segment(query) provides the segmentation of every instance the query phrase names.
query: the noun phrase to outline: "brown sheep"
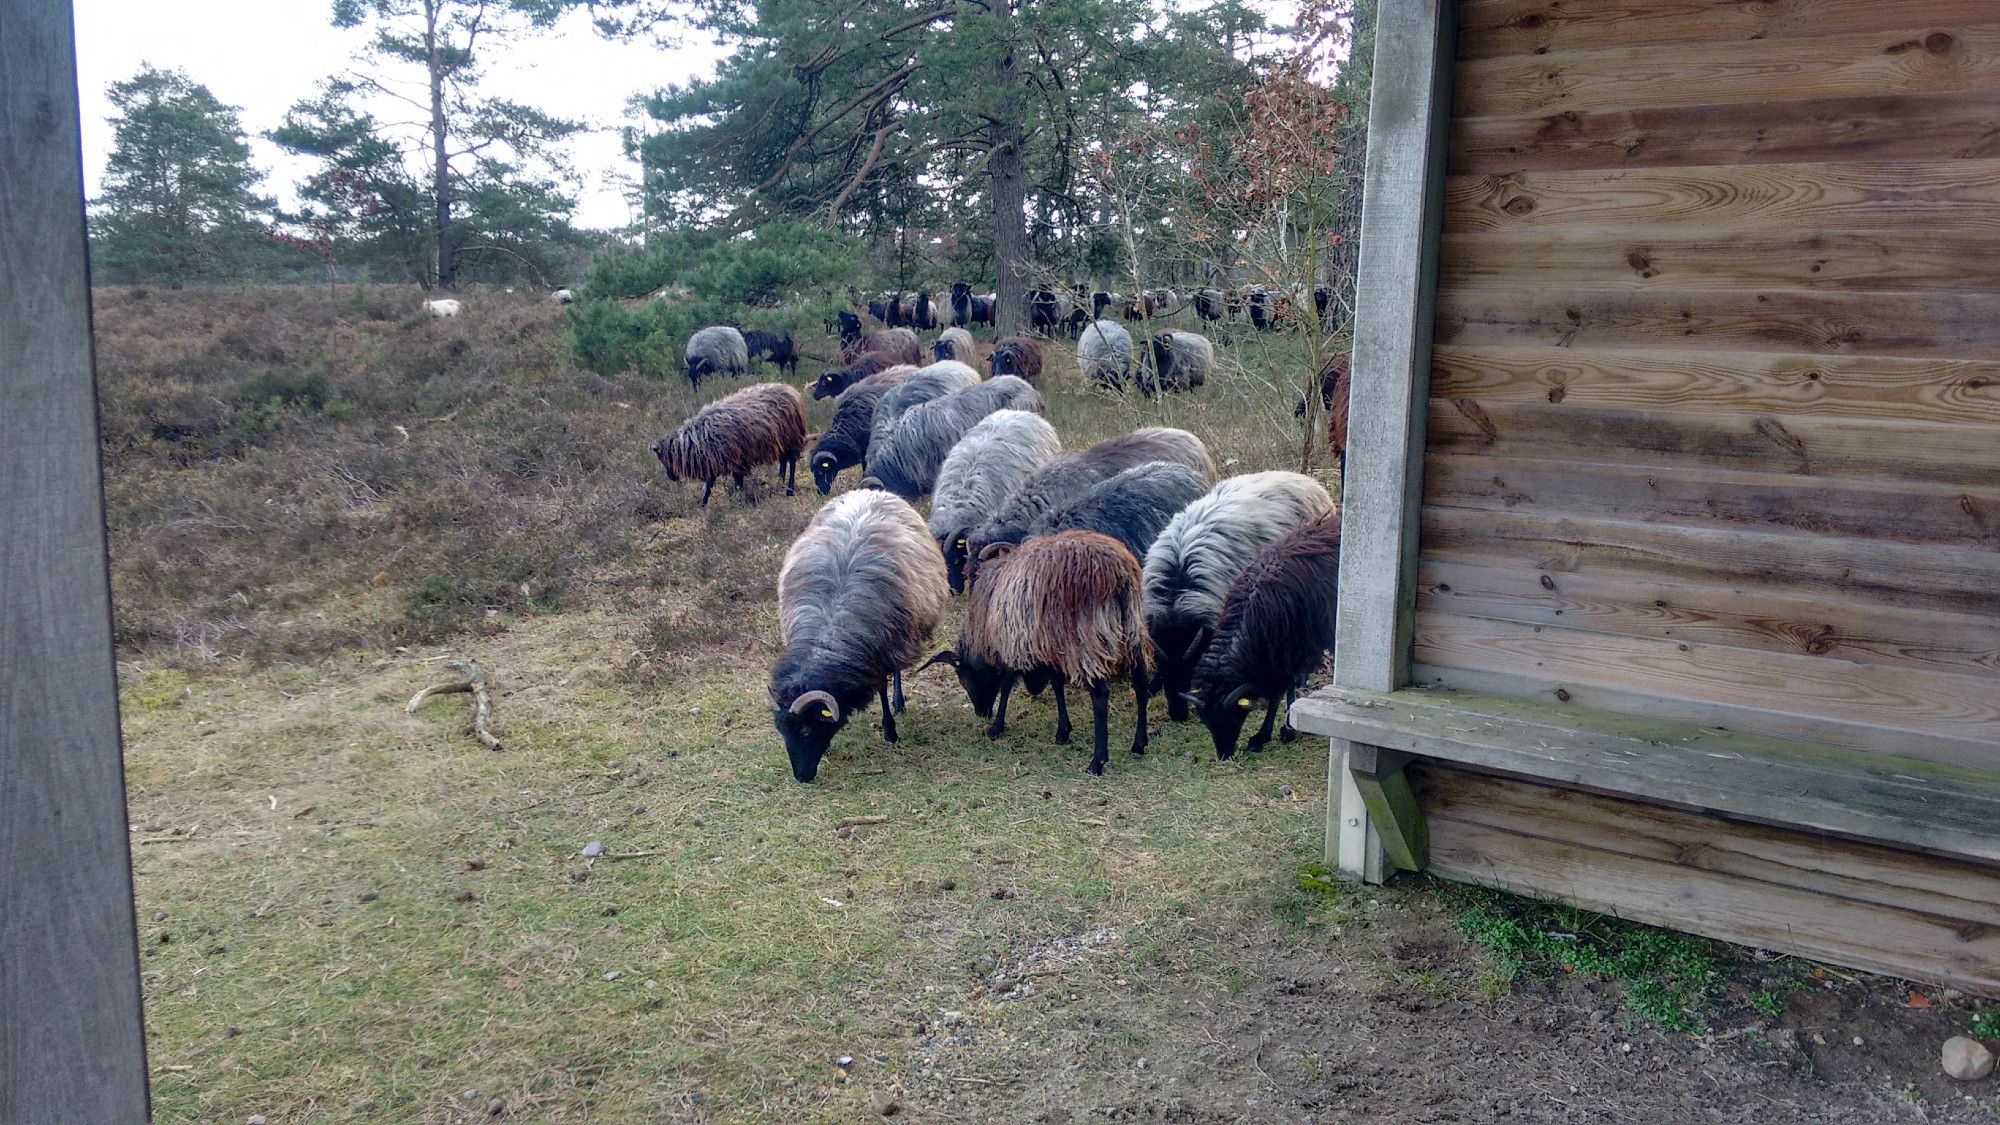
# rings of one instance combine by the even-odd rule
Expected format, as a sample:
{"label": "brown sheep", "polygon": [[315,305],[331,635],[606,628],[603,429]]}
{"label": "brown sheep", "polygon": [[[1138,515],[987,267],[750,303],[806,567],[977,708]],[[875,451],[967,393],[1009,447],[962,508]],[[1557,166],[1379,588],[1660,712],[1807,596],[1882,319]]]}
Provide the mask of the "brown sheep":
{"label": "brown sheep", "polygon": [[843,361],[851,362],[863,354],[876,353],[892,364],[922,365],[923,355],[920,343],[914,331],[906,327],[867,331],[851,349],[843,349]]}
{"label": "brown sheep", "polygon": [[1013,335],[998,340],[989,359],[990,375],[1015,375],[1033,384],[1042,372],[1042,355],[1040,345],[1035,341],[1025,336]]}
{"label": "brown sheep", "polygon": [[716,479],[727,474],[741,490],[745,475],[759,465],[776,462],[788,496],[795,492],[797,462],[805,446],[807,433],[803,401],[796,388],[780,383],[763,383],[745,388],[708,404],[670,435],[655,443],[653,450],[671,481],[685,479],[705,481],[701,504],[706,508]]}

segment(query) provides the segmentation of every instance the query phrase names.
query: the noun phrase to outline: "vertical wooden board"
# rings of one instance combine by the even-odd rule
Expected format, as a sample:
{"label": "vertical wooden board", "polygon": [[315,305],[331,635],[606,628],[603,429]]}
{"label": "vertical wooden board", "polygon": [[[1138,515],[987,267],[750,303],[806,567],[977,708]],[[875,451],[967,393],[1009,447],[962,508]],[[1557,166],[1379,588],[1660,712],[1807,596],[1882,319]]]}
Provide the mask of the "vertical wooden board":
{"label": "vertical wooden board", "polygon": [[[1867,971],[1935,983],[2000,998],[2000,929],[1990,926],[1682,864],[1649,859],[1576,842],[1572,837],[1592,838],[1588,824],[1558,824],[1563,805],[1607,800],[1572,792],[1542,810],[1537,834],[1525,834],[1454,817],[1449,810],[1431,807],[1431,871],[1439,876],[1573,905],[1625,919],[1812,958]],[[1689,815],[1690,826],[1716,840],[1739,831],[1728,821]]]}
{"label": "vertical wooden board", "polygon": [[1797,40],[1884,28],[1928,24],[1950,27],[1976,24],[2000,18],[1989,0],[1758,0],[1754,4],[1710,0],[1465,0],[1461,9],[1460,59],[1481,59],[1523,55],[1537,56],[1609,47],[1676,44],[1702,48],[1732,42]]}
{"label": "vertical wooden board", "polygon": [[147,1120],[147,1085],[110,624],[96,424],[72,23],[68,2],[0,0],[0,278],[0,383],[8,408],[0,413],[0,888],[0,1121],[121,1123]]}
{"label": "vertical wooden board", "polygon": [[1387,691],[1407,677],[1413,578],[1432,320],[1455,0],[1407,0],[1383,6],[1378,19],[1358,271],[1347,469],[1343,482],[1343,542],[1335,678],[1347,685]]}
{"label": "vertical wooden board", "polygon": [[1451,127],[1451,173],[1490,174],[1533,171],[1868,160],[1957,160],[2000,156],[2000,139],[1990,124],[2000,113],[2000,91],[1982,90],[1936,94],[1898,94],[1776,101],[1722,112],[1700,105],[1454,119]]}
{"label": "vertical wooden board", "polygon": [[1548,114],[1600,109],[1684,105],[1696,102],[1712,109],[1791,99],[1978,90],[2000,85],[2000,24],[1947,27],[1922,20],[1873,30],[1795,38],[1763,39],[1678,45],[1624,45],[1545,56],[1514,57],[1460,62],[1453,114],[1461,117],[1531,113]]}

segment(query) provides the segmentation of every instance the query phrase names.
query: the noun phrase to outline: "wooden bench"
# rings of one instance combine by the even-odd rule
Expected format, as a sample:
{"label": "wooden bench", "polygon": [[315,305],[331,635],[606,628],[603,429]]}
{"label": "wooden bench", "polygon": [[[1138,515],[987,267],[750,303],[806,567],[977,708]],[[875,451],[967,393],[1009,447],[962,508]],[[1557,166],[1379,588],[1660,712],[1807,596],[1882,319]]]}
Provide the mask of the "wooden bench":
{"label": "wooden bench", "polygon": [[1329,859],[1344,872],[1377,883],[1398,869],[1420,870],[1734,941],[2000,995],[2000,776],[1936,763],[1466,691],[1411,688],[1383,694],[1330,687],[1298,701],[1292,712],[1295,727],[1333,739],[1329,784]]}

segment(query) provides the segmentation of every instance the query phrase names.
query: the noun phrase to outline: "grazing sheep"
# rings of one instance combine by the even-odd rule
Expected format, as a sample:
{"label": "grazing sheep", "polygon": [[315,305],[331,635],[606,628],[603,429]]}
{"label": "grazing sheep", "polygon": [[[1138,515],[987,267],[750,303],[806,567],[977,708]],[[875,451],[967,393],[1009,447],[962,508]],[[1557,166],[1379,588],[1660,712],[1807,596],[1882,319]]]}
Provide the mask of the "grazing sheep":
{"label": "grazing sheep", "polygon": [[763,359],[785,370],[789,376],[796,378],[799,359],[793,336],[789,331],[777,332],[751,329],[742,333],[748,357],[752,359]]}
{"label": "grazing sheep", "polygon": [[958,652],[938,654],[932,662],[954,663],[974,700],[985,694],[986,684],[997,672],[999,682],[987,737],[997,739],[1004,733],[1008,698],[1016,681],[1037,672],[1055,685],[1058,714],[1056,742],[1067,745],[1070,735],[1065,689],[1072,682],[1088,689],[1093,709],[1093,753],[1085,771],[1101,776],[1108,757],[1108,689],[1112,678],[1129,676],[1135,699],[1135,732],[1130,753],[1143,756],[1147,741],[1146,709],[1150,690],[1151,653],[1143,618],[1143,578],[1137,561],[1117,540],[1089,531],[1074,530],[1035,537],[990,559],[987,573],[966,607]]}
{"label": "grazing sheep", "polygon": [[898,365],[879,353],[862,353],[843,366],[823,371],[816,381],[811,395],[815,400],[838,395],[850,387],[884,370]]}
{"label": "grazing sheep", "polygon": [[967,365],[953,361],[940,361],[921,368],[902,381],[878,402],[871,426],[871,444],[883,441],[904,413],[916,406],[970,387],[980,382],[978,374]]}
{"label": "grazing sheep", "polygon": [[890,364],[922,364],[922,349],[916,334],[907,327],[864,332],[851,348],[843,348],[842,357],[844,362],[851,362],[863,354],[879,354]]}
{"label": "grazing sheep", "polygon": [[572,290],[568,288],[560,288],[551,293],[549,299],[553,303],[566,306],[572,304],[574,300]]}
{"label": "grazing sheep", "polygon": [[952,449],[937,472],[928,527],[946,563],[952,592],[963,593],[965,556],[972,530],[992,514],[1031,474],[1061,454],[1061,443],[1053,427],[1036,413],[1012,409],[997,411],[978,422]]}
{"label": "grazing sheep", "polygon": [[450,318],[459,316],[462,310],[461,302],[455,299],[443,298],[423,301],[423,307],[432,319]]}
{"label": "grazing sheep", "polygon": [[1073,501],[1049,510],[1033,526],[1031,536],[1066,530],[1089,530],[1117,538],[1138,559],[1144,559],[1152,543],[1173,517],[1208,490],[1211,480],[1184,464],[1156,460],[1128,468],[1098,483]]}
{"label": "grazing sheep", "polygon": [[1169,716],[1178,721],[1187,717],[1186,693],[1195,667],[1215,629],[1230,584],[1258,552],[1294,528],[1333,511],[1333,499],[1316,480],[1295,472],[1269,471],[1225,479],[1177,515],[1151,546],[1145,559],[1147,620],[1159,658],[1163,689],[1168,692]]}
{"label": "grazing sheep", "polygon": [[1079,367],[1085,376],[1100,385],[1122,392],[1127,376],[1131,373],[1134,353],[1132,338],[1124,328],[1108,320],[1099,319],[1086,328],[1078,338],[1077,353]]}
{"label": "grazing sheep", "polygon": [[989,360],[991,375],[1013,375],[1032,382],[1039,378],[1042,368],[1041,346],[1035,341],[1025,336],[1011,335],[998,341]]}
{"label": "grazing sheep", "polygon": [[698,390],[702,377],[710,375],[745,375],[748,370],[748,353],[745,338],[736,328],[725,326],[710,326],[697,331],[690,337],[685,350],[686,373],[692,385]]}
{"label": "grazing sheep", "polygon": [[811,783],[835,733],[873,697],[880,698],[883,740],[896,742],[894,713],[902,709],[901,672],[921,659],[939,623],[949,596],[942,563],[917,513],[908,503],[883,492],[855,491],[825,505],[789,549],[779,577],[779,608],[785,652],[772,670],[768,693],[775,725],[784,742],[795,780]]}
{"label": "grazing sheep", "polygon": [[1203,386],[1214,367],[1214,348],[1208,338],[1198,333],[1182,331],[1156,333],[1139,369],[1138,379],[1141,390],[1150,395],[1157,389],[1167,391],[1191,390]]}
{"label": "grazing sheep", "polygon": [[795,493],[796,463],[805,445],[806,427],[803,402],[797,390],[782,383],[764,383],[746,387],[705,406],[670,435],[652,446],[670,481],[701,480],[705,483],[701,503],[706,508],[717,477],[730,475],[740,490],[746,474],[759,465],[777,463],[788,496]]}
{"label": "grazing sheep", "polygon": [[1081,452],[1060,457],[1035,472],[968,538],[964,585],[975,584],[982,555],[997,545],[1019,545],[1048,512],[1071,503],[1101,481],[1134,466],[1159,460],[1185,465],[1206,480],[1213,480],[1216,468],[1200,439],[1185,431],[1168,428],[1147,428],[1101,442]]}
{"label": "grazing sheep", "polygon": [[976,350],[973,338],[966,329],[953,327],[945,329],[933,343],[933,356],[935,360],[953,360],[970,365],[976,360]]}
{"label": "grazing sheep", "polygon": [[1296,691],[1334,645],[1341,521],[1338,510],[1298,527],[1258,554],[1230,586],[1213,638],[1195,671],[1190,702],[1210,733],[1220,761],[1232,758],[1245,720],[1258,701],[1268,704],[1262,724],[1244,746],[1257,753],[1269,742],[1280,698],[1289,712],[1280,739],[1289,743],[1295,735],[1288,716]]}
{"label": "grazing sheep", "polygon": [[969,283],[961,281],[954,283],[950,292],[951,326],[966,327],[977,324],[993,325],[996,299],[992,294],[978,295],[974,294]]}
{"label": "grazing sheep", "polygon": [[871,440],[874,411],[882,396],[917,368],[904,365],[885,369],[860,380],[840,393],[831,423],[815,444],[808,460],[817,489],[823,495],[829,494],[833,483],[842,470],[864,464]]}
{"label": "grazing sheep", "polygon": [[909,409],[897,419],[890,432],[872,441],[866,461],[868,473],[889,491],[910,500],[930,492],[943,462],[962,438],[981,420],[998,410],[1023,410],[1039,415],[1045,408],[1040,394],[1022,379],[1003,375]]}

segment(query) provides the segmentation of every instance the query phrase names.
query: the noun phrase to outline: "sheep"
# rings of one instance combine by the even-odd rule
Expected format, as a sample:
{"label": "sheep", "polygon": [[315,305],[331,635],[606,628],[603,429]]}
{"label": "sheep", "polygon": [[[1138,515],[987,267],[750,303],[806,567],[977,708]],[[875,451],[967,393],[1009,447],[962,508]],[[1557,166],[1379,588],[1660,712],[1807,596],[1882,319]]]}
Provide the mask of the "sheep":
{"label": "sheep", "polygon": [[892,364],[921,364],[922,350],[916,334],[907,327],[868,331],[861,335],[853,346],[842,348],[843,362],[851,362],[863,354],[876,353]]}
{"label": "sheep", "polygon": [[1332,498],[1316,480],[1295,472],[1269,471],[1225,479],[1177,515],[1150,547],[1145,561],[1147,621],[1156,649],[1170,717],[1178,721],[1187,718],[1186,694],[1195,667],[1215,629],[1229,586],[1259,551],[1294,528],[1328,513],[1334,506]]}
{"label": "sheep", "polygon": [[829,494],[833,483],[841,471],[864,463],[871,440],[874,410],[881,397],[916,368],[904,365],[886,369],[862,379],[842,391],[836,402],[833,420],[817,440],[808,458],[817,490],[823,495]]}
{"label": "sheep", "polygon": [[959,649],[938,653],[929,663],[952,663],[978,708],[978,699],[997,694],[986,736],[995,740],[1004,733],[1008,698],[1016,681],[1035,673],[1055,684],[1058,715],[1056,743],[1067,745],[1070,735],[1065,689],[1071,682],[1087,687],[1093,709],[1093,753],[1085,772],[1101,776],[1107,763],[1109,682],[1115,677],[1129,676],[1135,699],[1135,732],[1130,753],[1141,757],[1148,742],[1146,717],[1152,655],[1143,619],[1143,579],[1137,560],[1117,540],[1091,531],[1071,530],[1032,538],[990,560],[986,577],[975,590],[963,617]]}
{"label": "sheep", "polygon": [[753,359],[763,359],[785,370],[789,376],[796,378],[799,359],[792,333],[788,331],[778,332],[751,329],[743,332],[747,355]]}
{"label": "sheep", "polygon": [[1297,527],[1258,554],[1230,586],[1215,633],[1194,674],[1192,694],[1187,698],[1212,737],[1219,761],[1233,758],[1245,719],[1258,701],[1268,704],[1263,723],[1244,745],[1249,752],[1260,752],[1269,741],[1281,697],[1288,710],[1280,741],[1289,742],[1295,737],[1288,714],[1297,690],[1334,644],[1341,526],[1337,511]]}
{"label": "sheep", "polygon": [[686,344],[685,359],[687,377],[697,390],[704,375],[742,375],[748,372],[748,353],[745,338],[736,328],[725,326],[710,326],[695,332]]}
{"label": "sheep", "polygon": [[1183,464],[1154,460],[1128,468],[1096,484],[1069,503],[1050,509],[1033,524],[1031,536],[1072,529],[1094,531],[1117,538],[1138,559],[1144,559],[1149,547],[1173,517],[1208,490],[1210,479]]}
{"label": "sheep", "polygon": [[[1336,458],[1344,480],[1351,374],[1351,363],[1348,355],[1337,351],[1328,354],[1321,364],[1318,382],[1322,408],[1325,413],[1325,427],[1329,448]],[[1306,399],[1302,394],[1294,407],[1294,417],[1304,418],[1306,412]]]}
{"label": "sheep", "polygon": [[1014,375],[1032,383],[1039,378],[1042,368],[1042,356],[1040,344],[1026,336],[1010,335],[999,340],[989,358],[990,372],[993,376]]}
{"label": "sheep", "polygon": [[909,323],[915,328],[927,331],[934,330],[939,327],[937,315],[937,304],[934,293],[926,292],[918,292],[911,297]]}
{"label": "sheep", "polygon": [[965,555],[973,529],[991,515],[1031,474],[1061,454],[1061,442],[1052,426],[1035,413],[1010,409],[993,412],[973,427],[949,452],[936,476],[928,526],[946,563],[952,593],[963,593]]}
{"label": "sheep", "polygon": [[1173,289],[1152,289],[1143,291],[1126,305],[1124,314],[1127,321],[1147,319],[1178,314],[1185,306],[1184,298]]}
{"label": "sheep", "polygon": [[1109,320],[1099,319],[1086,328],[1079,337],[1077,345],[1078,366],[1085,376],[1103,386],[1122,391],[1127,375],[1131,372],[1134,352],[1132,339],[1123,327]]}
{"label": "sheep", "polygon": [[1067,334],[1072,338],[1079,336],[1092,318],[1089,288],[1081,283],[1072,285],[1068,301],[1069,307],[1061,323]]}
{"label": "sheep", "polygon": [[837,331],[839,345],[843,352],[859,342],[862,334],[862,321],[853,311],[841,310],[835,313],[834,326]]}
{"label": "sheep", "polygon": [[574,299],[572,290],[568,288],[561,288],[552,292],[549,297],[550,301],[558,305],[566,306],[572,304]]}
{"label": "sheep", "polygon": [[462,309],[461,302],[455,299],[445,298],[427,300],[423,301],[423,308],[433,320],[460,316]]}
{"label": "sheep", "polygon": [[1141,390],[1150,395],[1156,390],[1168,391],[1191,390],[1203,386],[1214,367],[1214,347],[1204,335],[1186,331],[1169,331],[1156,334],[1139,367],[1138,380]]}
{"label": "sheep", "polygon": [[933,343],[933,357],[937,360],[953,360],[970,365],[975,361],[976,351],[973,339],[969,332],[962,328],[952,327],[943,331]]}
{"label": "sheep", "polygon": [[1274,296],[1263,286],[1256,286],[1249,290],[1246,300],[1249,318],[1254,329],[1263,330],[1274,327],[1276,323],[1276,306]]}
{"label": "sheep", "polygon": [[1185,431],[1168,428],[1147,428],[1101,442],[1081,452],[1060,457],[1035,472],[968,538],[964,585],[975,585],[981,556],[997,545],[1016,545],[1025,540],[1045,514],[1073,501],[1099,482],[1131,467],[1153,461],[1169,461],[1187,466],[1206,481],[1214,479],[1215,467],[1200,439]]}
{"label": "sheep", "polygon": [[788,496],[795,494],[796,464],[805,444],[806,426],[803,402],[797,390],[779,382],[749,386],[708,404],[671,434],[652,446],[670,481],[686,479],[705,481],[700,505],[707,507],[716,478],[730,474],[740,490],[746,474],[759,465],[776,462]]}
{"label": "sheep", "polygon": [[879,372],[898,365],[879,353],[861,353],[844,366],[823,371],[816,381],[811,395],[815,400],[839,395],[852,386]]}
{"label": "sheep", "polygon": [[1221,290],[1210,287],[1197,290],[1193,296],[1194,307],[1198,317],[1204,321],[1213,322],[1225,319],[1228,314],[1227,302]]}
{"label": "sheep", "polygon": [[783,740],[796,781],[813,782],[834,734],[875,696],[882,706],[882,736],[887,743],[897,741],[894,714],[903,710],[901,672],[920,660],[940,622],[949,595],[943,565],[916,511],[906,502],[883,492],[855,491],[824,505],[788,551],[779,576],[779,610],[785,652],[772,669],[768,692],[774,723]]}
{"label": "sheep", "polygon": [[977,373],[967,365],[953,361],[941,361],[919,369],[901,382],[879,401],[871,425],[871,444],[884,440],[904,413],[916,406],[970,387],[980,381]]}
{"label": "sheep", "polygon": [[969,327],[976,324],[993,324],[996,299],[993,294],[975,295],[967,282],[960,281],[954,283],[950,292],[951,325],[955,327]]}
{"label": "sheep", "polygon": [[1028,298],[1030,327],[1031,331],[1047,334],[1062,323],[1063,301],[1053,289],[1037,288],[1029,291]]}
{"label": "sheep", "polygon": [[985,417],[1001,409],[1023,410],[1040,415],[1045,409],[1041,396],[1026,382],[1013,376],[1002,376],[910,408],[895,423],[889,433],[872,442],[867,455],[867,472],[888,490],[909,500],[930,492],[942,464],[959,440]]}

